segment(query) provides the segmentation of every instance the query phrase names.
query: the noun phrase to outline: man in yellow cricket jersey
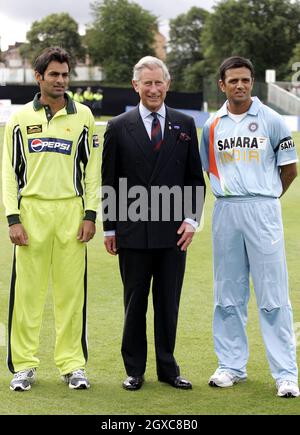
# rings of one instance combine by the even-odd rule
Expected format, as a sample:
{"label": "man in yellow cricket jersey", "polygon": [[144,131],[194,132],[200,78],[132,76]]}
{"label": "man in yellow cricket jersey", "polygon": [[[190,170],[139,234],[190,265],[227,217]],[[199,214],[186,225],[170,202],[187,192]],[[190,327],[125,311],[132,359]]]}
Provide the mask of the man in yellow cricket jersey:
{"label": "man in yellow cricket jersey", "polygon": [[94,236],[100,177],[99,166],[100,162],[99,143],[94,132],[94,120],[90,110],[83,105],[75,102],[65,93],[69,83],[70,57],[66,51],[57,47],[49,47],[37,58],[35,64],[35,78],[40,87],[40,91],[32,102],[28,103],[12,116],[6,127],[3,154],[3,200],[8,221],[10,238],[15,247],[12,273],[9,314],[8,366],[14,376],[10,384],[11,390],[20,391],[29,390],[34,382],[39,361],[37,355],[42,316],[50,273],[52,280],[56,331],[55,362],[65,382],[73,389],[87,389],[90,385],[85,372],[87,358],[86,323],[86,298],[87,286],[86,263],[86,243]]}

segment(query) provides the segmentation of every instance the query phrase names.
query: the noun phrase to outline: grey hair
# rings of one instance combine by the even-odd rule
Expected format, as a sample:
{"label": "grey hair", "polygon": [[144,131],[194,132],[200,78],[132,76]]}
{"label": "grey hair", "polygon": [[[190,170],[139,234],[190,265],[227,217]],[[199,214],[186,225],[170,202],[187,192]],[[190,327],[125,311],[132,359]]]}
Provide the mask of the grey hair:
{"label": "grey hair", "polygon": [[134,66],[133,73],[133,80],[135,81],[139,81],[141,73],[144,68],[147,68],[151,70],[158,68],[161,68],[163,72],[163,77],[165,81],[169,81],[171,77],[167,67],[164,62],[157,58],[152,56],[146,56],[142,58],[138,61],[138,63]]}

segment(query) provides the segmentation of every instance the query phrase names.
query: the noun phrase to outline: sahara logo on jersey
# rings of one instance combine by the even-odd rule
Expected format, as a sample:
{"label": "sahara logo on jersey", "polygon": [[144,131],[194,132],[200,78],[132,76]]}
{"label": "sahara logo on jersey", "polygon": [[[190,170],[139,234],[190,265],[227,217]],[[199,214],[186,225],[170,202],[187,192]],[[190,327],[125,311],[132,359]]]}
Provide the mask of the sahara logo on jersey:
{"label": "sahara logo on jersey", "polygon": [[280,146],[280,150],[283,151],[293,149],[295,148],[295,144],[292,138],[291,137],[287,137],[287,138],[282,139],[279,144]]}
{"label": "sahara logo on jersey", "polygon": [[227,152],[236,148],[259,149],[265,149],[267,144],[267,138],[265,137],[259,137],[253,136],[249,137],[243,136],[244,137],[238,136],[236,137],[231,137],[220,139],[217,143],[219,152]]}
{"label": "sahara logo on jersey", "polygon": [[68,155],[70,155],[72,150],[72,141],[68,141],[63,139],[55,138],[36,138],[34,139],[29,139],[28,142],[29,151],[30,153],[53,152]]}
{"label": "sahara logo on jersey", "polygon": [[252,162],[260,163],[261,158],[260,154],[261,150],[265,150],[267,146],[268,139],[266,137],[246,136],[238,136],[234,137],[228,137],[217,141],[217,145],[219,154],[220,161],[224,164],[230,163],[245,162],[249,163]]}

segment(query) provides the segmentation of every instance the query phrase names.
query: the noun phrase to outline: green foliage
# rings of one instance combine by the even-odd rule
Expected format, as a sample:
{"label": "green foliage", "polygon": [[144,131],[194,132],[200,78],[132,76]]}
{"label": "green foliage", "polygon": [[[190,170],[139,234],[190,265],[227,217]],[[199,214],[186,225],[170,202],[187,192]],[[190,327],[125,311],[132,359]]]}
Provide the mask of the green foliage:
{"label": "green foliage", "polygon": [[298,42],[295,46],[293,50],[291,61],[291,63],[293,63],[300,62],[300,42]]}
{"label": "green foliage", "polygon": [[132,69],[135,64],[141,57],[154,54],[153,47],[155,33],[158,29],[156,17],[136,4],[125,0],[105,0],[101,1],[97,1],[91,5],[95,22],[87,29],[85,40],[89,53],[94,64],[100,64],[103,69],[106,81],[111,83],[120,84],[129,83],[132,77]]}
{"label": "green foliage", "polygon": [[200,91],[202,87],[203,65],[202,66],[203,54],[203,48],[201,42],[201,35],[204,24],[210,13],[202,8],[193,7],[185,14],[181,14],[174,19],[170,21],[170,38],[169,45],[170,51],[167,57],[167,62],[169,66],[172,77],[172,90]]}
{"label": "green foliage", "polygon": [[205,52],[205,71],[214,73],[224,58],[234,55],[240,55],[251,59],[255,66],[257,79],[264,79],[265,69],[277,69],[277,79],[280,80],[286,75],[288,62],[291,57],[293,49],[300,38],[300,0],[293,1],[287,0],[223,0],[217,4],[207,20],[202,35],[202,41]]}
{"label": "green foliage", "polygon": [[51,14],[39,21],[33,22],[31,28],[27,33],[27,37],[28,43],[23,45],[20,50],[22,57],[26,57],[32,64],[37,56],[46,48],[52,46],[59,46],[68,51],[71,56],[71,65],[73,70],[78,59],[83,59],[85,54],[85,50],[82,44],[81,37],[78,33],[78,23],[67,13],[61,13],[59,14]]}

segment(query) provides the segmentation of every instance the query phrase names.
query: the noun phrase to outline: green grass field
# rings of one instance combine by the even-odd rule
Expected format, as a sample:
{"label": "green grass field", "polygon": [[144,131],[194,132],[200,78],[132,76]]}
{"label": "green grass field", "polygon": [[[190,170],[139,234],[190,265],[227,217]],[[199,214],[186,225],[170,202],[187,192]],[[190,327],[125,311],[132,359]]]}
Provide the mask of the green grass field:
{"label": "green grass field", "polygon": [[[176,358],[181,367],[181,373],[193,381],[193,391],[179,391],[157,381],[156,377],[153,338],[152,305],[149,300],[148,325],[149,349],[145,385],[139,392],[127,392],[120,387],[125,375],[120,351],[123,317],[123,304],[122,288],[118,270],[117,259],[110,256],[104,250],[101,226],[99,222],[97,236],[89,245],[89,273],[88,320],[89,360],[87,368],[92,387],[85,391],[72,391],[61,382],[53,360],[54,338],[54,323],[52,307],[51,288],[45,309],[40,341],[38,381],[32,390],[26,393],[16,393],[9,390],[11,375],[6,367],[6,351],[7,319],[12,248],[8,238],[6,222],[2,203],[0,207],[0,370],[0,414],[95,414],[100,415],[133,414],[137,415],[160,414],[186,415],[219,414],[299,414],[299,400],[286,400],[277,398],[274,382],[270,374],[260,333],[255,298],[252,290],[250,302],[248,329],[250,352],[248,371],[248,381],[228,389],[213,389],[207,386],[207,380],[217,366],[211,331],[213,301],[212,284],[211,218],[213,200],[209,187],[205,210],[205,223],[203,231],[197,234],[189,251],[187,268],[181,302],[176,351]],[[287,255],[290,280],[290,293],[294,311],[294,322],[298,322],[300,331],[300,276],[299,272],[300,234],[300,176],[282,199]],[[0,128],[0,159],[2,155],[3,132]],[[294,136],[300,148],[300,133]],[[103,136],[103,128],[99,128],[99,135]]]}

